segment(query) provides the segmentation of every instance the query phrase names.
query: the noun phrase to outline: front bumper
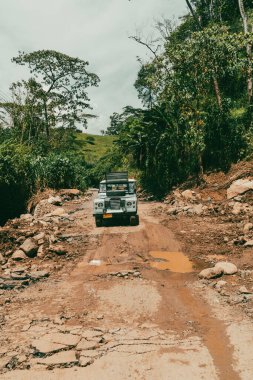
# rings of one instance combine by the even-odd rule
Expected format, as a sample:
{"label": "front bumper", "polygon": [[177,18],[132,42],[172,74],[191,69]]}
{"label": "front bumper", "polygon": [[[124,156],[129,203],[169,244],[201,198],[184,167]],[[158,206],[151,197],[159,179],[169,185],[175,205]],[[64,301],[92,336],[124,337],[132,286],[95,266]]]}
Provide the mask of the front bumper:
{"label": "front bumper", "polygon": [[[132,216],[136,216],[137,215],[137,211],[131,211],[113,210],[107,210],[103,213],[97,214],[99,213],[93,214],[94,217],[104,219],[104,220],[117,219],[127,218]],[[106,217],[106,215],[110,215],[110,218]]]}

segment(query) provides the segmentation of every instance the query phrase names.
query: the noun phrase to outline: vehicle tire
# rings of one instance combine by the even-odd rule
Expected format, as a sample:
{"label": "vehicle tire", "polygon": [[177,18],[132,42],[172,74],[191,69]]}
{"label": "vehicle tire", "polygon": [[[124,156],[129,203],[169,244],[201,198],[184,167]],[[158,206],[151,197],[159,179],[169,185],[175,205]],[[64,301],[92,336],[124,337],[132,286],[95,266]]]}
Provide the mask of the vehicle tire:
{"label": "vehicle tire", "polygon": [[103,223],[102,219],[98,218],[95,219],[96,227],[102,227],[102,221]]}
{"label": "vehicle tire", "polygon": [[130,224],[131,226],[135,226],[135,216],[131,216],[130,219]]}
{"label": "vehicle tire", "polygon": [[139,216],[137,215],[135,216],[131,216],[130,219],[130,224],[131,226],[135,226],[139,225]]}

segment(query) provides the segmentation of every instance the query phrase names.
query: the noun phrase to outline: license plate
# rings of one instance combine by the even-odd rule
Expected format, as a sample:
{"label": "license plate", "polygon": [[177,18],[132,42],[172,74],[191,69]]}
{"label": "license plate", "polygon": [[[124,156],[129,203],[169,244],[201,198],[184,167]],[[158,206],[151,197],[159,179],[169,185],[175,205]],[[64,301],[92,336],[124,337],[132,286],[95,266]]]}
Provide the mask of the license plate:
{"label": "license plate", "polygon": [[108,219],[113,217],[112,214],[104,214],[103,217],[104,219]]}

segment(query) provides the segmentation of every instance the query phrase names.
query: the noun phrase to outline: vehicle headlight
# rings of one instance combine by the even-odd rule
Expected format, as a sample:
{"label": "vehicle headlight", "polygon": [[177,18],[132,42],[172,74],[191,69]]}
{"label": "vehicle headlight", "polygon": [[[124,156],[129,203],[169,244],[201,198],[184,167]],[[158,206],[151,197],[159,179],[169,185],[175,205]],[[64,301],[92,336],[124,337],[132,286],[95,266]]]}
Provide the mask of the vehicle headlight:
{"label": "vehicle headlight", "polygon": [[97,202],[96,201],[95,206],[99,208],[103,208],[103,203],[101,202]]}
{"label": "vehicle headlight", "polygon": [[132,206],[132,202],[127,202],[127,206],[130,206],[128,207]]}

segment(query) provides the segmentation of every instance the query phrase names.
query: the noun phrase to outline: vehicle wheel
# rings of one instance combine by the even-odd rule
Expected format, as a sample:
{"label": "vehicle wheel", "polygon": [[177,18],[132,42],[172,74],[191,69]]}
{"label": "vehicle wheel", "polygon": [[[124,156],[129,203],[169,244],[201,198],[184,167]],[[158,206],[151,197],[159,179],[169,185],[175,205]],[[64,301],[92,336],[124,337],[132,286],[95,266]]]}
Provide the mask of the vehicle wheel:
{"label": "vehicle wheel", "polygon": [[102,227],[102,219],[98,218],[95,219],[96,227]]}
{"label": "vehicle wheel", "polygon": [[139,225],[139,216],[137,215],[135,216],[131,216],[130,219],[130,225],[133,226]]}

